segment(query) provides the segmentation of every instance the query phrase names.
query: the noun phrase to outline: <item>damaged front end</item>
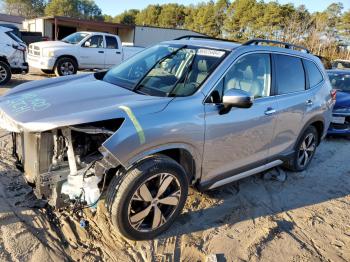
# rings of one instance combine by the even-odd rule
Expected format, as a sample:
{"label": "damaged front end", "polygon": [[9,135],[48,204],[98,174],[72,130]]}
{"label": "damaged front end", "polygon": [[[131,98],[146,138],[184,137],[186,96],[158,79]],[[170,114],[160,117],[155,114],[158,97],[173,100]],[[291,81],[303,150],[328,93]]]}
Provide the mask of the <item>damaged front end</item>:
{"label": "damaged front end", "polygon": [[49,131],[33,133],[29,132],[13,133],[13,151],[14,155],[17,159],[17,166],[23,169],[26,180],[36,187],[34,191],[37,197],[48,201],[49,205],[59,209],[67,206],[71,203],[77,201],[83,203],[87,206],[94,208],[98,201],[104,188],[108,174],[113,171],[120,165],[116,158],[103,148],[102,144],[119,129],[123,122],[122,118],[80,125],[70,126],[54,129]]}

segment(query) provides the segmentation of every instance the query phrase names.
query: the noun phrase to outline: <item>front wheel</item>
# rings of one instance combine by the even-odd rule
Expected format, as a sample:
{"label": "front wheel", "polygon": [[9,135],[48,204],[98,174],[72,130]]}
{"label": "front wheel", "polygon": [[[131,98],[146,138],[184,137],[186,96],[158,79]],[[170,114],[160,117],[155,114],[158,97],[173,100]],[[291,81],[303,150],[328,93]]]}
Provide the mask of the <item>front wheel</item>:
{"label": "front wheel", "polygon": [[287,168],[293,171],[300,172],[300,171],[304,171],[309,165],[314,156],[317,147],[318,141],[318,133],[315,127],[313,126],[309,126],[300,138],[296,146],[295,151],[293,157],[286,165]]}
{"label": "front wheel", "polygon": [[121,234],[129,239],[138,240],[142,240],[151,239],[168,229],[183,209],[188,193],[188,181],[184,169],[175,161],[165,156],[153,156],[141,162],[122,177],[115,176],[112,181],[107,193],[107,208],[109,209],[112,222]]}
{"label": "front wheel", "polygon": [[7,83],[11,78],[12,74],[11,73],[11,69],[9,65],[5,62],[4,61],[0,61],[0,85],[3,85]]}
{"label": "front wheel", "polygon": [[77,73],[78,66],[75,60],[71,58],[67,57],[62,57],[64,58],[60,58],[56,63],[54,70],[56,76],[63,76],[72,75]]}

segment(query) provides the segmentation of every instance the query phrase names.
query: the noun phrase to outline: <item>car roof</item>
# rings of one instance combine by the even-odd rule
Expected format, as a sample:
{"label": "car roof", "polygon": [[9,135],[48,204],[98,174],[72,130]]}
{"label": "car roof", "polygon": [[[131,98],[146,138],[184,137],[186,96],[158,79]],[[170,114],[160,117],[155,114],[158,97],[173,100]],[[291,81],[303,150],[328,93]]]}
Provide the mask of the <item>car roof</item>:
{"label": "car roof", "polygon": [[350,60],[342,59],[336,59],[332,62],[350,62]]}
{"label": "car roof", "polygon": [[84,33],[92,35],[98,34],[101,35],[101,34],[104,35],[114,36],[114,37],[118,35],[110,34],[111,33],[98,32],[84,31],[80,31],[76,33]]}
{"label": "car roof", "polygon": [[350,74],[350,69],[330,69],[325,71],[328,73],[332,73],[343,74]]}

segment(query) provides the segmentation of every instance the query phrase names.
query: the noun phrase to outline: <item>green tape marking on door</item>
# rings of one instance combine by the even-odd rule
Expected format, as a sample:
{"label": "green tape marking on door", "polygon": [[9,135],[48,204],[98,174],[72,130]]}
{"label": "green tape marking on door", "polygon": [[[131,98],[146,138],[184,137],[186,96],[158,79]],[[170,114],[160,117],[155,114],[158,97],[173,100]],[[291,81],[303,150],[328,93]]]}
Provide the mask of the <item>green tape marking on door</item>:
{"label": "green tape marking on door", "polygon": [[126,106],[119,106],[119,108],[125,111],[125,112],[128,116],[132,122],[136,130],[139,137],[140,143],[143,144],[145,143],[145,137],[144,132],[140,124],[130,108]]}

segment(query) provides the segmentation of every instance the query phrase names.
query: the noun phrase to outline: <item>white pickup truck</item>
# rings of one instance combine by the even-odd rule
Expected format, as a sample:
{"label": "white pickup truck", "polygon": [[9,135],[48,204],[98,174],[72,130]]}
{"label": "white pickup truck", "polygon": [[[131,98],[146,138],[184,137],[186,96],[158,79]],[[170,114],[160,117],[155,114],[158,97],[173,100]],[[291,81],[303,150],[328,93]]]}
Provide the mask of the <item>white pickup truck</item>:
{"label": "white pickup truck", "polygon": [[47,41],[34,43],[29,45],[27,58],[30,67],[41,69],[45,73],[50,74],[54,73],[58,76],[76,74],[77,70],[90,69],[106,69],[118,64],[144,49],[140,47],[123,47],[119,37],[111,34],[96,32],[76,32],[59,41]]}

